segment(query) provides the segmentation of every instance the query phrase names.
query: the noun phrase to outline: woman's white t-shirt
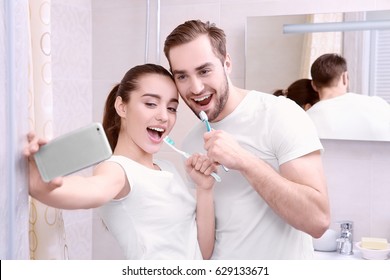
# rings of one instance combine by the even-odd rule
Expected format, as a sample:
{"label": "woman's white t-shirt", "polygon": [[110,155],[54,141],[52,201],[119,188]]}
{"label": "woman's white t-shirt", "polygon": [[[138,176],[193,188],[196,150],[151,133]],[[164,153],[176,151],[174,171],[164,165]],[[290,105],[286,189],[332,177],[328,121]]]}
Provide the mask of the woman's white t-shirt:
{"label": "woman's white t-shirt", "polygon": [[202,259],[197,239],[197,228],[195,218],[196,202],[183,180],[173,165],[166,161],[154,161],[162,170],[152,170],[132,160],[122,156],[113,156],[108,160],[118,163],[124,170],[131,187],[130,193],[122,199],[113,200],[98,209],[99,213],[110,231],[117,240],[127,259],[147,259],[152,260],[175,259]]}

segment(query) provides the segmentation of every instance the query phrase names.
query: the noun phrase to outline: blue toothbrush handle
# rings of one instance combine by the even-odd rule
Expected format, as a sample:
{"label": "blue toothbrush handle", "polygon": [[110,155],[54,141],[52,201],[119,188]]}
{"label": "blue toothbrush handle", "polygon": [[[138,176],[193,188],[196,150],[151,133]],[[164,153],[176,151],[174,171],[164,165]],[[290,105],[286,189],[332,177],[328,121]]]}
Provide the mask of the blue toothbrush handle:
{"label": "blue toothbrush handle", "polygon": [[[209,123],[210,122],[206,120],[203,122],[205,122],[208,133],[209,132],[211,131],[211,127]],[[223,165],[222,164],[222,168],[226,171],[224,172],[228,172],[230,170],[228,168]]]}
{"label": "blue toothbrush handle", "polygon": [[205,121],[207,130],[209,133],[211,131],[211,127],[208,121]]}

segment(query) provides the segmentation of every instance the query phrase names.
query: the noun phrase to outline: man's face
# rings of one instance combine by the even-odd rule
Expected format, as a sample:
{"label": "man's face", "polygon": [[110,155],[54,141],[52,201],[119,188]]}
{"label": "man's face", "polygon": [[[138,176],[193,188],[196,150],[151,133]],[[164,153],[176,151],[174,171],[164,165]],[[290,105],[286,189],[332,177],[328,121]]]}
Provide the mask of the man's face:
{"label": "man's face", "polygon": [[174,47],[169,51],[170,64],[177,88],[182,98],[195,114],[198,116],[200,111],[205,111],[210,121],[217,121],[223,118],[221,114],[224,108],[228,98],[229,90],[228,80],[226,72],[226,63],[223,65],[219,58],[214,53],[207,35],[202,35],[191,42]]}

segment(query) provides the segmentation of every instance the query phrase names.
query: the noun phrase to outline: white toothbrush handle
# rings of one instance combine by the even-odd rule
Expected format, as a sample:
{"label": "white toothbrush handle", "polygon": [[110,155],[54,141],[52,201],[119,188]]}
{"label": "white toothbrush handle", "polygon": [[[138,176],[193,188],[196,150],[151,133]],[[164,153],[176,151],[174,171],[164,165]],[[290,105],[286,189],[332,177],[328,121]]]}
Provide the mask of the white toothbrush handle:
{"label": "white toothbrush handle", "polygon": [[[216,182],[220,182],[222,181],[219,175],[214,172],[213,171],[210,175],[214,178]],[[183,151],[178,150],[176,151],[180,151],[180,152],[185,158],[189,158],[190,156],[189,154]]]}
{"label": "white toothbrush handle", "polygon": [[221,182],[221,179],[219,175],[218,175],[214,172],[213,171],[210,175],[214,178],[216,182]]}

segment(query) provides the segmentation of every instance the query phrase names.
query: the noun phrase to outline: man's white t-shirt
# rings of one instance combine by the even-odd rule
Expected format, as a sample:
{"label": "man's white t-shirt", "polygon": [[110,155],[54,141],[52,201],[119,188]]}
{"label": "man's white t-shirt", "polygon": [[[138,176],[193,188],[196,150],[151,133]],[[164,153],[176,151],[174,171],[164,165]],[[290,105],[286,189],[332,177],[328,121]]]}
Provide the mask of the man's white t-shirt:
{"label": "man's white t-shirt", "polygon": [[382,98],[374,96],[369,96],[353,93],[347,93],[340,96],[320,101],[313,105],[307,112],[317,128],[318,134],[321,139],[338,139],[361,140],[373,140],[390,141],[390,105]]}
{"label": "man's white t-shirt", "polygon": [[202,259],[197,239],[197,229],[195,217],[196,203],[195,199],[173,165],[166,161],[159,160],[155,162],[161,170],[152,170],[132,160],[122,156],[113,156],[107,160],[117,162],[124,170],[131,187],[131,192],[124,198],[111,201],[97,209],[107,227],[117,240],[127,259],[154,260],[161,260]]}
{"label": "man's white t-shirt", "polygon": [[[223,181],[215,184],[216,232],[216,242],[212,259],[308,259],[313,258],[313,248],[311,236],[295,229],[279,217],[260,196],[240,173],[234,170],[225,171],[221,168],[218,173]],[[214,130],[223,130],[233,135],[240,145],[271,165],[275,170],[279,170],[279,165],[314,151],[323,149],[313,124],[303,109],[294,102],[284,97],[278,97],[265,93],[251,91],[231,114],[220,121],[211,124]],[[203,146],[203,135],[206,131],[205,124],[200,122],[189,134],[183,142],[184,150],[192,153],[197,152],[205,153]]]}

